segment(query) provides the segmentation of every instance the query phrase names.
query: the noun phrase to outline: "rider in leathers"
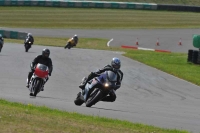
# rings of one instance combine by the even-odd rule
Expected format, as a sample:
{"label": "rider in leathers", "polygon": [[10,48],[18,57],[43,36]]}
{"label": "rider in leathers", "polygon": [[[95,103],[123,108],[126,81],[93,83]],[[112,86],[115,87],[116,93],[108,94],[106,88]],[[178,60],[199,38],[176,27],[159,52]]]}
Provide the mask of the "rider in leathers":
{"label": "rider in leathers", "polygon": [[28,33],[25,39],[24,44],[25,44],[30,41],[31,42],[30,46],[30,48],[33,43],[34,43],[34,39],[31,33]]}
{"label": "rider in leathers", "polygon": [[[50,50],[45,48],[44,50],[43,48],[42,55],[39,55],[32,61],[31,66],[31,70],[28,75],[28,77],[27,86],[25,87],[29,88],[29,83],[32,76],[35,70],[34,69],[35,65],[39,64],[38,63],[48,66],[49,70],[49,75],[50,77],[53,69],[52,61],[50,57],[49,59],[50,51]],[[43,91],[43,88],[40,90]]]}
{"label": "rider in leathers", "polygon": [[0,39],[3,43],[4,41],[4,39],[2,35],[0,33]]}
{"label": "rider in leathers", "polygon": [[2,42],[2,46],[3,48],[4,40],[4,39],[2,35],[0,33],[0,41]]}
{"label": "rider in leathers", "polygon": [[75,35],[67,41],[67,45],[64,47],[66,50],[68,43],[73,47],[75,47],[78,43],[78,37],[75,33]]}
{"label": "rider in leathers", "polygon": [[117,73],[118,76],[117,81],[117,85],[115,89],[108,94],[110,95],[106,97],[101,100],[101,101],[114,102],[116,100],[116,96],[115,91],[121,87],[121,82],[123,78],[123,73],[120,69],[121,65],[121,62],[119,58],[114,57],[111,62],[111,65],[107,65],[102,69],[101,69],[96,72],[91,72],[91,74],[87,77],[89,78],[84,79],[86,80],[82,82],[79,87],[82,89],[86,89],[85,88],[86,83],[95,77],[96,77],[102,73],[108,70],[110,70],[116,73]]}

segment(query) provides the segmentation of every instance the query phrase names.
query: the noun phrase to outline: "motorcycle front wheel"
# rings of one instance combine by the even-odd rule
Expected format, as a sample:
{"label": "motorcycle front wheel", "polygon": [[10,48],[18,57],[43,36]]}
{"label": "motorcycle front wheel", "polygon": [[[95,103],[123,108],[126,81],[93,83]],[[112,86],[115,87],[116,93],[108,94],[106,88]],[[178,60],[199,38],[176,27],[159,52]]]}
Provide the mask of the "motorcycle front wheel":
{"label": "motorcycle front wheel", "polygon": [[25,45],[25,52],[28,52],[29,48],[28,45]]}
{"label": "motorcycle front wheel", "polygon": [[87,101],[86,102],[86,107],[90,107],[95,104],[101,99],[103,95],[102,91],[98,90],[100,91],[97,91],[96,93],[89,97]]}
{"label": "motorcycle front wheel", "polygon": [[41,80],[37,80],[34,87],[34,96],[35,96],[39,93],[41,86]]}
{"label": "motorcycle front wheel", "polygon": [[0,53],[2,48],[0,45]]}
{"label": "motorcycle front wheel", "polygon": [[66,48],[70,49],[71,47],[69,43],[65,46],[65,50]]}

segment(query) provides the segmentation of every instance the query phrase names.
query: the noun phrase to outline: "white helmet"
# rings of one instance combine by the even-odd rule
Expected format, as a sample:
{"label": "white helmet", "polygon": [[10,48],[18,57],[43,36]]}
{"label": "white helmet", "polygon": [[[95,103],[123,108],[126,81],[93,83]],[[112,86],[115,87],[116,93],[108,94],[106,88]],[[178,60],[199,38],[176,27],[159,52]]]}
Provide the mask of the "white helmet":
{"label": "white helmet", "polygon": [[32,34],[30,33],[28,33],[27,36],[32,36]]}

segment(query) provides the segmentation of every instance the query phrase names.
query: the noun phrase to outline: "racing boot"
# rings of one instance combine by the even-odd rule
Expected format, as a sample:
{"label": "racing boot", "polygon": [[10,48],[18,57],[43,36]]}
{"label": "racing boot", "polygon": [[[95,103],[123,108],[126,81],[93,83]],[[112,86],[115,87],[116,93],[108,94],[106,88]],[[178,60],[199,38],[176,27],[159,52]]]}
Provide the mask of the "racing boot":
{"label": "racing boot", "polygon": [[27,83],[26,87],[29,88],[29,85],[30,81],[27,77]]}
{"label": "racing boot", "polygon": [[80,83],[79,88],[81,88],[83,90],[85,87],[87,79],[85,76],[82,80],[81,85]]}
{"label": "racing boot", "polygon": [[44,85],[42,86],[40,91],[44,91]]}

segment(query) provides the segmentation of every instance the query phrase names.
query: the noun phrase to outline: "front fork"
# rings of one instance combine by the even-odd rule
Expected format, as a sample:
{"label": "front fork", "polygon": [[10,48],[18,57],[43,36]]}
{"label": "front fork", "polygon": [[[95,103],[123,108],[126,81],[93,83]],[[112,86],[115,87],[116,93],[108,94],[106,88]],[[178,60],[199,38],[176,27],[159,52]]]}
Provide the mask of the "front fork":
{"label": "front fork", "polygon": [[[37,81],[35,79],[37,78],[32,77],[29,83],[29,89],[32,94],[33,92],[33,84],[36,84],[33,82]],[[45,83],[46,83],[47,79],[48,78],[43,78],[42,81],[42,88]],[[28,78],[27,81],[28,83]]]}

